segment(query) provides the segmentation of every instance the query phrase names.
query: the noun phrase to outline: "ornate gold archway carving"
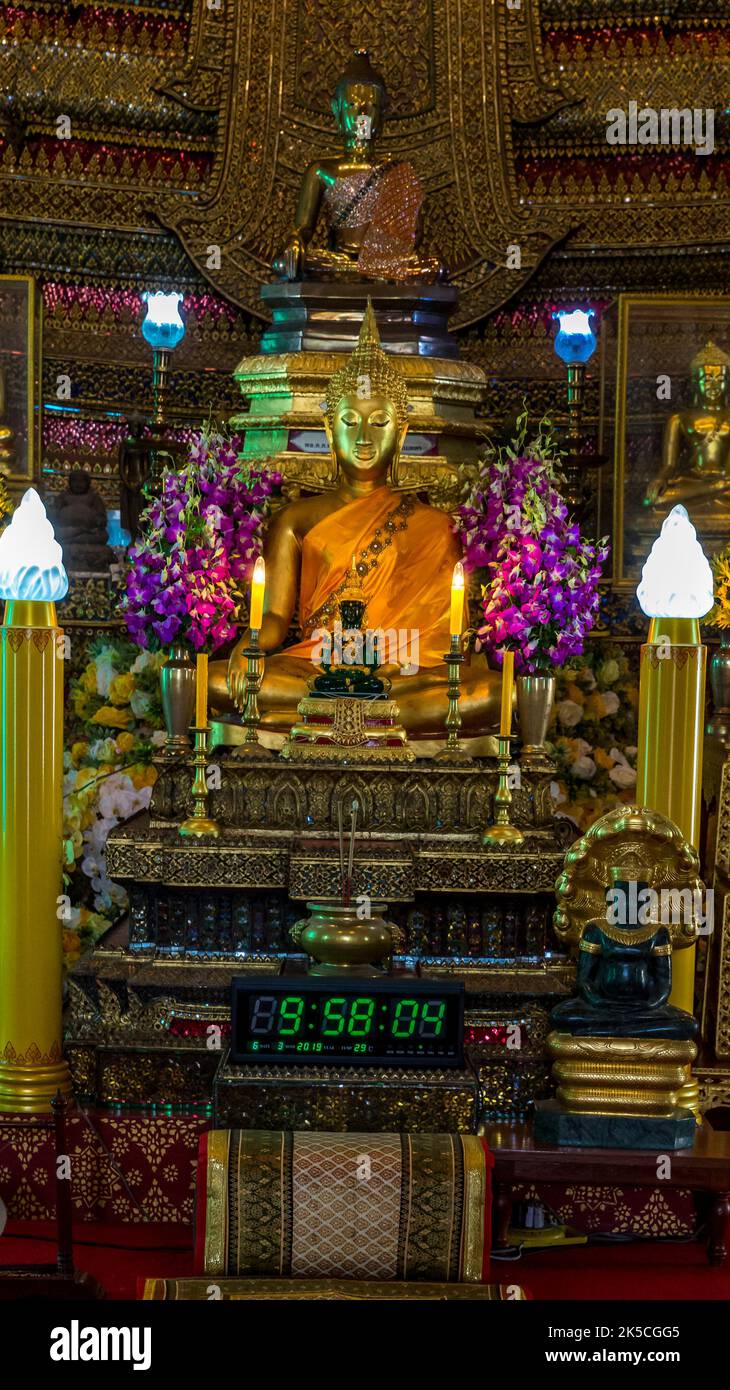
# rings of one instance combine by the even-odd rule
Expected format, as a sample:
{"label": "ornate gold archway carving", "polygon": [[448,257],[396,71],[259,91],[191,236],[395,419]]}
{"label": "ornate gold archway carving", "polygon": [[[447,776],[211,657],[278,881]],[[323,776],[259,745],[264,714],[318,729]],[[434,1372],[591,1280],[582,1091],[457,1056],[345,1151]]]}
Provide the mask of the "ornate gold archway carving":
{"label": "ornate gold archway carving", "polygon": [[[166,194],[154,207],[162,223],[175,231],[202,272],[225,296],[260,315],[259,286],[271,278],[270,261],[286,235],[302,170],[310,160],[333,150],[335,139],[328,107],[329,95],[354,43],[367,45],[390,87],[391,107],[381,149],[414,161],[428,193],[424,241],[443,255],[462,294],[456,326],[478,321],[521,287],[553,245],[572,230],[564,212],[535,212],[519,197],[511,123],[542,121],[568,103],[566,97],[547,77],[540,44],[538,0],[512,10],[495,0],[413,0],[406,13],[401,0],[364,0],[356,14],[339,0],[244,0],[211,8],[208,0],[196,0],[189,60],[181,76],[163,89],[166,95],[189,107],[216,113],[218,134],[212,174],[203,192]],[[520,247],[520,265],[509,268],[509,246]]]}

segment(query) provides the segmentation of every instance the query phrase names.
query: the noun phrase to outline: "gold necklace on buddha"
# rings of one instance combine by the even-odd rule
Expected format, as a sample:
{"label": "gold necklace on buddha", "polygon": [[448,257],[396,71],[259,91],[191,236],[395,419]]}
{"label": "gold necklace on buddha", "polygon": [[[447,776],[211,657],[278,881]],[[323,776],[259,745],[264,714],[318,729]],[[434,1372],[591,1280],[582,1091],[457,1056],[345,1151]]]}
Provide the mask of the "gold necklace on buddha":
{"label": "gold necklace on buddha", "polygon": [[602,932],[611,940],[619,944],[633,945],[642,943],[650,939],[658,930],[661,924],[657,922],[651,922],[643,926],[632,929],[625,928],[605,922],[597,924]]}

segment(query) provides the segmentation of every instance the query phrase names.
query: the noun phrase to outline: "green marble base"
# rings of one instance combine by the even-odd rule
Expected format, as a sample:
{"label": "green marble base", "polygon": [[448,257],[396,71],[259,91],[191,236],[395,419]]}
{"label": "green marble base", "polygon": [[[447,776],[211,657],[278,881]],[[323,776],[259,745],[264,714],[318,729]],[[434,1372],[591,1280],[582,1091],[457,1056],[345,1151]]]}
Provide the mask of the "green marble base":
{"label": "green marble base", "polygon": [[537,1102],[535,1109],[534,1138],[537,1143],[565,1146],[650,1150],[660,1152],[692,1147],[697,1130],[695,1118],[689,1110],[677,1109],[669,1118],[575,1113],[566,1112],[554,1101]]}

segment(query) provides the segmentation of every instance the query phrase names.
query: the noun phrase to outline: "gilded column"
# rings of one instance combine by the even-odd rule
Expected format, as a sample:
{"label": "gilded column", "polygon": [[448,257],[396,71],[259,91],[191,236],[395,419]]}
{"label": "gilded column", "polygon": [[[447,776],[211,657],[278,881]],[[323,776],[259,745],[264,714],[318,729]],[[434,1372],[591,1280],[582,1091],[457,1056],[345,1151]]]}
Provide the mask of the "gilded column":
{"label": "gilded column", "polygon": [[[651,618],[648,640],[641,650],[637,778],[637,803],[663,813],[674,822],[696,850],[699,846],[706,656],[706,649],[701,642],[699,621],[713,606],[712,572],[684,507],[676,506],[666,519],[644,567],[637,593],[642,610]],[[695,945],[673,953],[671,1003],[694,1014]]]}
{"label": "gilded column", "polygon": [[[699,847],[706,656],[706,649],[700,640],[699,620],[695,619],[666,619],[652,618],[647,643],[641,647],[637,783],[637,803],[663,813],[675,823],[695,849]],[[694,1012],[695,945],[673,953],[671,1002],[690,1013]]]}
{"label": "gilded column", "polygon": [[71,1091],[70,1075],[61,1053],[62,944],[58,911],[62,882],[63,663],[54,602],[68,591],[59,547],[37,492],[29,489],[0,541],[0,597],[7,600],[0,635],[0,1112],[46,1112],[56,1091]]}

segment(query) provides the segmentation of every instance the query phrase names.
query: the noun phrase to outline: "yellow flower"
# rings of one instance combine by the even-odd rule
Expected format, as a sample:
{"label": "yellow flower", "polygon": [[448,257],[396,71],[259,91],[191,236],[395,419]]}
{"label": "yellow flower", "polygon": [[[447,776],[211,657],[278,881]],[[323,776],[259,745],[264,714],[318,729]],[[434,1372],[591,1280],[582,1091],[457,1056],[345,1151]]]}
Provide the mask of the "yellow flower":
{"label": "yellow flower", "polygon": [[595,691],[587,698],[585,707],[587,715],[597,718],[603,718],[606,714],[606,707],[604,699],[600,692]]}
{"label": "yellow flower", "polygon": [[128,732],[121,732],[116,741],[116,745],[117,749],[120,754],[125,754],[131,751],[135,742],[134,736]]}
{"label": "yellow flower", "polygon": [[76,689],[73,693],[72,700],[74,712],[78,718],[85,718],[87,713],[88,695],[82,691]]}
{"label": "yellow flower", "polygon": [[76,931],[69,928],[64,928],[62,932],[62,941],[63,953],[65,960],[69,963],[76,961],[79,957],[81,948],[79,935]]}
{"label": "yellow flower", "polygon": [[730,547],[727,547],[712,560],[712,568],[715,581],[715,605],[705,620],[709,625],[724,629],[730,627]]}
{"label": "yellow flower", "polygon": [[92,662],[87,665],[80,679],[79,684],[86,693],[93,694],[97,694],[97,676],[95,664]]}
{"label": "yellow flower", "polygon": [[153,786],[157,778],[157,770],[151,765],[138,765],[126,770],[136,790],[140,790],[145,787]]}
{"label": "yellow flower", "polygon": [[106,704],[100,708],[92,718],[91,722],[97,724],[113,728],[126,729],[135,720],[130,708],[120,709]]}
{"label": "yellow flower", "polygon": [[115,704],[123,705],[128,704],[136,687],[135,677],[130,673],[124,673],[113,678],[110,684],[109,691],[109,699]]}
{"label": "yellow flower", "polygon": [[571,700],[580,705],[584,704],[585,698],[585,692],[576,684],[570,681],[566,686],[566,698]]}
{"label": "yellow flower", "polygon": [[614,766],[614,759],[603,748],[597,747],[593,751],[593,757],[598,766],[607,770]]}
{"label": "yellow flower", "polygon": [[75,766],[78,767],[88,754],[89,746],[88,741],[78,741],[73,743],[71,749],[71,758]]}

